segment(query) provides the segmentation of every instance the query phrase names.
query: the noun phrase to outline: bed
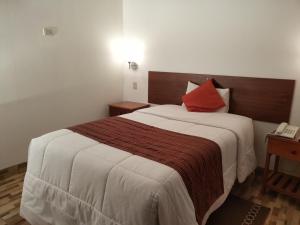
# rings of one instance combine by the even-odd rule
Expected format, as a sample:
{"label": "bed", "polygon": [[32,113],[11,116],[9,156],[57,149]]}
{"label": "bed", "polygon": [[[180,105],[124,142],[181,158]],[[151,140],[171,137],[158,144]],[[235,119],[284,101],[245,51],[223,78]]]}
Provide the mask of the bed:
{"label": "bed", "polygon": [[[62,129],[42,136],[32,140],[29,149],[28,167],[25,178],[20,211],[21,215],[33,225],[66,224],[72,224],[129,225],[195,225],[199,224],[196,218],[194,205],[182,177],[177,171],[170,167],[152,160],[139,156],[99,142],[69,129]],[[226,199],[236,179],[240,182],[244,182],[248,175],[253,172],[256,167],[254,148],[253,122],[251,118],[230,113],[200,113],[188,112],[184,107],[163,101],[163,104],[120,116],[123,119],[159,129],[189,136],[205,138],[215,143],[219,146],[222,157],[221,161],[223,184],[223,192],[206,211],[201,222],[205,224],[210,214],[220,206]],[[153,82],[149,87],[149,98],[153,97],[150,92],[153,88]],[[151,103],[157,103],[153,98]]]}

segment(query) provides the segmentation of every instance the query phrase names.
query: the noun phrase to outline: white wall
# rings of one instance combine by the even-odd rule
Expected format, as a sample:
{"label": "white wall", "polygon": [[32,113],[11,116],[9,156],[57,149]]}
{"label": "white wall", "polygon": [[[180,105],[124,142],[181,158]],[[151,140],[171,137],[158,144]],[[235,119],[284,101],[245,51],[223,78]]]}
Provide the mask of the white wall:
{"label": "white wall", "polygon": [[[122,0],[28,0],[24,1],[14,0],[0,0],[0,169],[26,161],[27,155],[27,149],[30,139],[47,132],[103,117],[107,115],[107,104],[122,99],[122,91],[123,79],[121,67],[113,63],[109,47],[110,39],[122,36]],[[42,37],[42,30],[43,26],[55,26],[59,29],[57,35],[52,37]]]}
{"label": "white wall", "polygon": [[[145,44],[145,58],[138,72],[131,73],[125,70],[124,99],[147,102],[147,70],[183,72],[217,74],[291,79],[297,79],[297,84],[291,122],[300,126],[300,0],[253,0],[249,1],[233,0],[220,1],[216,0],[151,0],[124,0],[123,16],[124,20],[124,32],[127,37],[140,38]],[[275,128],[274,124],[255,122],[256,138],[256,148],[259,164],[263,165],[265,156],[264,135]],[[138,90],[133,90],[131,84],[138,81]],[[297,165],[285,167],[292,172],[296,170]]]}

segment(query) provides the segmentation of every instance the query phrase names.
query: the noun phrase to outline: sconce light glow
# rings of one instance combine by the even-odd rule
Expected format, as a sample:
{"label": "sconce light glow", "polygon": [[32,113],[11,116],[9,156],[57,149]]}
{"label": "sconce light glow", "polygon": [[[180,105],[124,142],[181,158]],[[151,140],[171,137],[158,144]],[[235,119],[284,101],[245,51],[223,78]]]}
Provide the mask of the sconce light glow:
{"label": "sconce light glow", "polygon": [[119,62],[135,62],[140,63],[143,61],[144,57],[144,46],[143,42],[137,39],[122,38],[120,39],[116,39],[111,42],[111,47],[113,55],[114,58]]}

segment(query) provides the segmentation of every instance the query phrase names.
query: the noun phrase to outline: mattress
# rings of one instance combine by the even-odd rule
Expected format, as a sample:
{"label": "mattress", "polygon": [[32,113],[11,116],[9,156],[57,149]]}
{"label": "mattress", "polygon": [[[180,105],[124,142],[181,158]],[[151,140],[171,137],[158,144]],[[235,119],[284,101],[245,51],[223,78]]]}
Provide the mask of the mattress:
{"label": "mattress", "polygon": [[[42,136],[32,140],[29,149],[28,167],[25,178],[21,204],[21,215],[33,225],[63,224],[138,225],[178,225],[182,224],[197,225],[193,205],[186,188],[180,176],[174,169],[156,162],[140,157],[100,143],[66,129],[62,129]],[[185,134],[203,137],[216,142],[220,147],[222,154],[222,162],[225,193],[216,201],[205,215],[204,224],[211,213],[223,203],[228,195],[236,179],[243,182],[256,166],[256,162],[253,147],[253,125],[251,119],[236,115],[221,113],[195,113],[187,112],[182,106],[164,105],[140,110],[122,117],[156,127]]]}

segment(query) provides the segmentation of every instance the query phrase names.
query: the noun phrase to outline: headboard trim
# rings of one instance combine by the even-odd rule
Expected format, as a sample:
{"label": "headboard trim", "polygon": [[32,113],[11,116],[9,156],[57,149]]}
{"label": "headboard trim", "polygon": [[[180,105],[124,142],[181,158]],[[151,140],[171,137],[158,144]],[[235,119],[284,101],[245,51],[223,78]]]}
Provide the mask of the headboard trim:
{"label": "headboard trim", "polygon": [[231,89],[230,104],[230,113],[246,116],[256,120],[268,122],[279,123],[284,121],[289,122],[295,86],[295,80],[280,79],[262,78],[216,75],[198,74],[182,73],[164,72],[149,71],[148,90],[148,99],[149,103],[158,104],[182,104],[181,98],[185,93],[188,81],[198,84],[204,83],[207,79],[213,79],[219,87]]}

